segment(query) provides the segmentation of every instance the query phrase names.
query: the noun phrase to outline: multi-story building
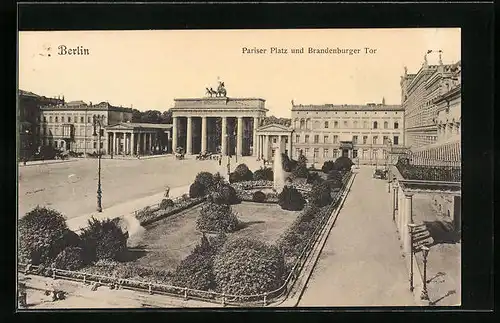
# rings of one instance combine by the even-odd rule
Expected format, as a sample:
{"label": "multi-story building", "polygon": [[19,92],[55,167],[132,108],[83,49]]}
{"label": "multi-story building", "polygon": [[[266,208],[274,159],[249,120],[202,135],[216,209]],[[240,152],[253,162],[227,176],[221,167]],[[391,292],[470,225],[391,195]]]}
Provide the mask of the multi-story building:
{"label": "multi-story building", "polygon": [[107,136],[104,135],[105,127],[109,125],[132,122],[132,109],[128,108],[112,106],[107,102],[102,102],[95,105],[91,102],[88,104],[82,101],[74,101],[66,103],[46,106],[40,108],[40,124],[42,145],[50,145],[63,150],[78,152],[89,153],[98,152],[97,136],[93,136],[94,132],[93,116],[99,116],[103,122],[103,127],[101,131],[101,140],[100,149],[105,155],[110,149],[110,143]]}
{"label": "multi-story building", "polygon": [[64,98],[50,98],[22,90],[18,90],[18,109],[19,139],[20,156],[25,157],[29,157],[40,144],[40,106],[43,106],[53,104],[61,104],[64,102]]}
{"label": "multi-story building", "polygon": [[293,132],[292,141],[294,149],[293,155],[297,156],[302,152],[310,163],[316,163],[320,164],[328,160],[334,160],[338,157],[343,156],[349,157],[359,164],[385,164],[387,151],[394,146],[402,146],[404,142],[404,119],[402,106],[396,105],[386,105],[383,99],[381,104],[370,103],[365,105],[336,105],[332,104],[316,105],[296,105],[292,103],[292,122]]}
{"label": "multi-story building", "polygon": [[413,150],[419,147],[435,143],[439,140],[437,115],[439,104],[435,101],[445,93],[448,92],[456,80],[461,67],[461,63],[447,64],[443,64],[440,51],[436,64],[428,64],[428,56],[433,51],[429,51],[424,57],[424,61],[419,71],[414,74],[408,74],[405,68],[405,73],[401,78],[401,100],[405,118],[405,145]]}

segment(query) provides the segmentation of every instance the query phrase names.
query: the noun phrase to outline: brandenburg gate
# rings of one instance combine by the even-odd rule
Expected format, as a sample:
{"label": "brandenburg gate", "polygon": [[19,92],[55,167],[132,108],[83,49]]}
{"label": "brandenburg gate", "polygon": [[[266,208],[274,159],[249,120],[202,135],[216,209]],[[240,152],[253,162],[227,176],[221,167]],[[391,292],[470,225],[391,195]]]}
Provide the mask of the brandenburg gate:
{"label": "brandenburg gate", "polygon": [[181,146],[187,154],[196,154],[203,152],[221,153],[223,155],[253,156],[258,157],[258,153],[255,145],[257,141],[257,129],[266,115],[265,100],[260,98],[230,98],[226,96],[224,84],[220,82],[218,92],[207,88],[208,97],[198,98],[180,98],[174,100],[175,104],[171,110],[173,119],[172,138],[172,146],[174,150]]}

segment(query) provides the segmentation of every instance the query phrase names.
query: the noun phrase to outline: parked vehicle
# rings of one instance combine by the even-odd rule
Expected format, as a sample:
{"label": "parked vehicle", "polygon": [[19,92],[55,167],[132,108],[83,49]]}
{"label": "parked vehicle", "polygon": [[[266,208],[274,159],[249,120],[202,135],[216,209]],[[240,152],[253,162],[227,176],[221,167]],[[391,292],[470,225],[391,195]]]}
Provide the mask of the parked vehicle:
{"label": "parked vehicle", "polygon": [[376,169],[373,175],[373,178],[382,179],[387,179],[387,170],[381,169]]}

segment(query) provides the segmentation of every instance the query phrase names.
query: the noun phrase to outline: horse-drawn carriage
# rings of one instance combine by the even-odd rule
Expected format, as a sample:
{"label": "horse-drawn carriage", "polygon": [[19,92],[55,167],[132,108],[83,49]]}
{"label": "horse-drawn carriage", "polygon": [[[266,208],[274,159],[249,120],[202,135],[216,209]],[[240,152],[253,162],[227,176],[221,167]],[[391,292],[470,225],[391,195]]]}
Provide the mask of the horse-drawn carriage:
{"label": "horse-drawn carriage", "polygon": [[177,160],[181,160],[185,159],[185,155],[184,150],[182,147],[177,147],[175,151],[175,157]]}
{"label": "horse-drawn carriage", "polygon": [[383,179],[387,179],[387,175],[388,171],[383,169],[375,169],[375,171],[373,175],[373,178]]}

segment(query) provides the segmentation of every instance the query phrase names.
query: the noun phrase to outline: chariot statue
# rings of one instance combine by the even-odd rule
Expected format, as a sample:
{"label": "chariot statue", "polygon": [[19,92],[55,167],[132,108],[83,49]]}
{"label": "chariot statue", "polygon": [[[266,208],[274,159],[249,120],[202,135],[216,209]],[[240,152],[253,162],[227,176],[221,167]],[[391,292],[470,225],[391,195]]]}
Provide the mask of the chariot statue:
{"label": "chariot statue", "polygon": [[227,92],[224,85],[224,82],[219,81],[219,84],[217,90],[213,90],[213,88],[211,87],[206,87],[206,95],[210,97],[214,97],[212,96],[219,97],[225,97],[227,96]]}

